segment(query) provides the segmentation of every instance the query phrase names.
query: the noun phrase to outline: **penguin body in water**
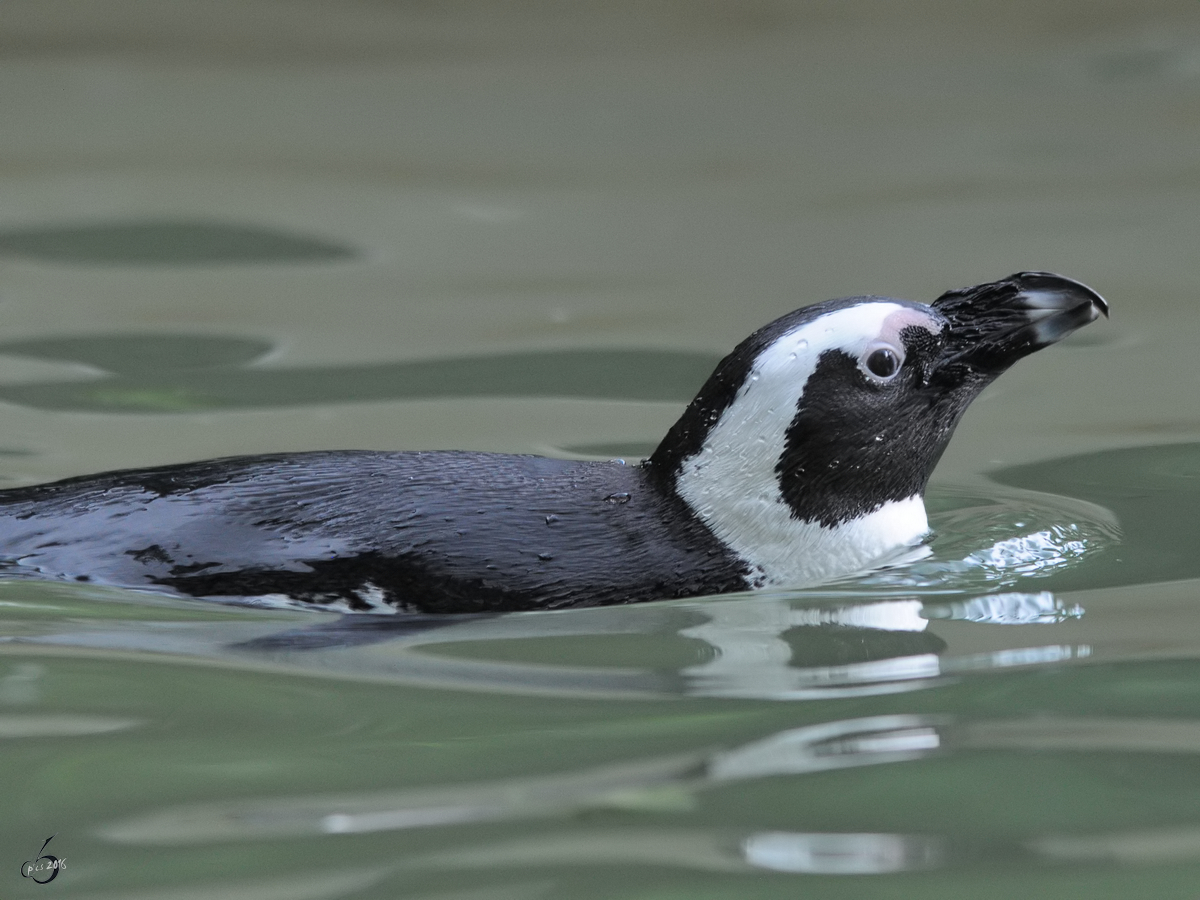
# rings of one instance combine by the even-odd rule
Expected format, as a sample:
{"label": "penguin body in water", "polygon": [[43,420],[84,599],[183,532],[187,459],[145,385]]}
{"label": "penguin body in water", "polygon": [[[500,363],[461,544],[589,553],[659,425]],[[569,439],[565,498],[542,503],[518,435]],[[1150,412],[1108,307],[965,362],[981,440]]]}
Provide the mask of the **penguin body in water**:
{"label": "penguin body in water", "polygon": [[637,465],[470,452],[317,452],[241,457],[93,475],[0,492],[0,575],[107,584],[215,598],[282,597],[351,610],[462,613],[590,606],[819,583],[893,561],[918,545],[929,530],[922,497],[932,471],[971,399],[1016,360],[1048,345],[1108,312],[1102,297],[1076,281],[1048,273],[1029,272],[946,294],[929,305],[873,296],[833,300],[798,309],[756,331],[723,360],[649,459]]}

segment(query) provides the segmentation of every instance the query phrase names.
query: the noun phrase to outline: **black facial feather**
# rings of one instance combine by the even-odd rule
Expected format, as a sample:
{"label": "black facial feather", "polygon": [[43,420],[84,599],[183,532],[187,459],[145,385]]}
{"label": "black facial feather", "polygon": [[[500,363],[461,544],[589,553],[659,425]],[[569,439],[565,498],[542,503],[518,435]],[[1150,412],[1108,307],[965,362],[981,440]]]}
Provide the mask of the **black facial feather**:
{"label": "black facial feather", "polygon": [[932,305],[951,322],[952,327],[941,372],[943,378],[960,381],[974,373],[995,370],[992,378],[1018,358],[1010,338],[1028,325],[1028,314],[1018,303],[1022,288],[1013,278],[1002,281],[949,291],[940,296]]}
{"label": "black facial feather", "polygon": [[872,512],[891,501],[899,501],[923,493],[930,475],[971,398],[926,389],[930,370],[942,345],[940,339],[922,327],[906,327],[901,334],[907,353],[900,375],[886,384],[873,383],[862,374],[857,360],[839,349],[824,352],[807,383],[797,411],[786,433],[785,447],[776,468],[782,495],[795,518],[831,527]]}

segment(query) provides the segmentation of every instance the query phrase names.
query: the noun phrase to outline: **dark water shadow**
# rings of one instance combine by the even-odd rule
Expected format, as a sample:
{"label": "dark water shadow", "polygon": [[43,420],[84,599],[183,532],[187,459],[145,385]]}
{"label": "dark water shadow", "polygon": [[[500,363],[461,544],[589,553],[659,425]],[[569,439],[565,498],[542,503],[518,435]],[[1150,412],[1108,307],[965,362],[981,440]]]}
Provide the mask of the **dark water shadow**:
{"label": "dark water shadow", "polygon": [[94,337],[66,337],[0,343],[0,354],[86,364],[110,374],[95,380],[42,382],[0,385],[0,400],[41,409],[102,412],[181,412],[383,400],[505,396],[518,397],[554,397],[676,402],[690,400],[719,360],[708,353],[638,349],[592,349],[536,351],[359,365],[259,368],[251,365],[272,349],[268,342],[252,339],[180,335],[115,335]]}
{"label": "dark water shadow", "polygon": [[1053,577],[1052,588],[1062,591],[1200,578],[1200,442],[1102,451],[1009,468],[989,474],[991,478],[1005,485],[1080,498],[1111,510],[1120,522],[1123,539],[1109,552],[1096,555],[1087,564]]}
{"label": "dark water shadow", "polygon": [[273,349],[272,343],[260,339],[182,335],[108,335],[101,336],[39,338],[0,343],[0,353],[46,360],[90,365],[114,376],[155,378],[164,373],[180,370],[209,369],[247,365],[263,357]]}
{"label": "dark water shadow", "polygon": [[369,645],[404,638],[411,638],[433,631],[472,622],[494,619],[496,615],[440,615],[410,614],[390,615],[352,614],[343,616],[331,622],[323,622],[254,638],[231,644],[230,649],[252,651],[306,651]]}
{"label": "dark water shadow", "polygon": [[359,256],[352,248],[312,237],[254,225],[198,220],[146,219],[0,230],[0,257],[22,258],[67,265],[145,266],[230,265],[274,263],[305,263],[349,260]]}

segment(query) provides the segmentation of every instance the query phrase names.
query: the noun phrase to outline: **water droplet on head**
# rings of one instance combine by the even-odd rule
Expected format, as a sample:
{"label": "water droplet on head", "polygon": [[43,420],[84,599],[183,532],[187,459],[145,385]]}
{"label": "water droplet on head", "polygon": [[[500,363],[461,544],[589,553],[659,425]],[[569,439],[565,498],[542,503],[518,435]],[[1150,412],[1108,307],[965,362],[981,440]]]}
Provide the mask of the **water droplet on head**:
{"label": "water droplet on head", "polygon": [[554,559],[553,554],[546,552],[538,553],[538,559],[544,561],[550,561]]}
{"label": "water droplet on head", "polygon": [[619,492],[608,495],[605,499],[609,502],[612,502],[618,504],[622,504],[627,503],[630,499],[630,494],[626,492]]}
{"label": "water droplet on head", "polygon": [[553,526],[559,522],[559,517],[553,514],[545,515],[545,523],[549,526]]}
{"label": "water droplet on head", "polygon": [[801,340],[796,344],[797,352],[802,352],[808,348],[808,344],[807,340]]}

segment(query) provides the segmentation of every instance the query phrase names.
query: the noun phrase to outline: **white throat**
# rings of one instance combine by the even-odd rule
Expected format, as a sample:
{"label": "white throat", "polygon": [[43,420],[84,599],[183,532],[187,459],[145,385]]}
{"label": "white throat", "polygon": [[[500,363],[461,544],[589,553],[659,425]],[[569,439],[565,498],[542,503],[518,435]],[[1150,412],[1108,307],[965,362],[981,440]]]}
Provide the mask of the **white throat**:
{"label": "white throat", "polygon": [[805,386],[824,351],[837,348],[854,355],[862,351],[883,330],[887,317],[909,309],[897,303],[874,302],[832,311],[780,337],[760,354],[736,397],[709,432],[700,451],[683,461],[676,483],[676,491],[715,535],[750,566],[752,587],[812,585],[895,560],[904,548],[916,546],[929,529],[921,496],[886,502],[874,511],[831,528],[795,518],[782,496],[776,468]]}

